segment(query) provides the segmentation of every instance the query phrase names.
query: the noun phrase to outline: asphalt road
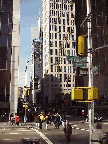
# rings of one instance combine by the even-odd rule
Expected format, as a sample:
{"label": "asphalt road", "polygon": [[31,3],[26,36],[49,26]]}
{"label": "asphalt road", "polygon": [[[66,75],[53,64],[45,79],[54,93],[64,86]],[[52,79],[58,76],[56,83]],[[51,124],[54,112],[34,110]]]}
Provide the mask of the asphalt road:
{"label": "asphalt road", "polygon": [[[41,140],[41,144],[66,144],[66,140],[63,131],[63,126],[61,125],[59,130],[56,130],[54,125],[49,125],[49,127],[47,131],[45,128],[45,123],[43,126],[41,130],[37,130],[34,122],[27,123],[27,126],[18,126],[12,127],[4,126],[7,124],[1,122],[0,125],[0,144],[24,144],[21,141],[21,139],[28,138],[32,138],[39,139]],[[76,117],[72,118],[71,117],[70,124],[71,124],[73,129],[72,130],[71,143],[74,144],[89,144],[89,123],[87,123],[85,122],[85,118],[78,117],[74,118]],[[102,130],[105,133],[108,129],[108,121],[104,122],[102,122],[103,127]],[[84,122],[81,122],[82,121]]]}

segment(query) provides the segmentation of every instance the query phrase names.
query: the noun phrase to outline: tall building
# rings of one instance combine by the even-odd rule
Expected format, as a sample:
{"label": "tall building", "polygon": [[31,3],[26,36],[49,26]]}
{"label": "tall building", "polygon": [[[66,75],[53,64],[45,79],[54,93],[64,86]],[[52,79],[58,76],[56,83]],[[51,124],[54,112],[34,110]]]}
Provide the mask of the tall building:
{"label": "tall building", "polygon": [[69,0],[42,0],[42,21],[43,41],[43,71],[44,85],[43,94],[44,100],[47,99],[47,102],[51,102],[51,101],[55,100],[55,96],[57,93],[66,94],[66,93],[70,94],[71,90],[75,85],[75,78],[73,70],[73,66],[72,61],[67,61],[67,56],[75,56],[76,54],[75,42],[76,38],[76,30],[74,18],[75,14],[75,4]]}
{"label": "tall building", "polygon": [[38,26],[39,27],[32,27],[31,30],[31,34],[32,44],[31,42],[32,48],[32,62],[33,70],[31,82],[32,83],[31,88],[32,86],[31,90],[32,88],[32,100],[34,104],[37,100],[38,88],[38,80],[42,78],[43,68],[43,52],[42,37],[41,22],[41,18],[39,15]]}
{"label": "tall building", "polygon": [[7,0],[9,1],[0,0],[0,26],[0,49],[0,113],[4,113],[5,112],[9,114],[9,112],[13,113],[17,112],[18,90],[18,73],[19,55],[19,26],[20,20],[19,22],[20,16],[20,0]]}
{"label": "tall building", "polygon": [[[92,53],[92,63],[91,68],[96,67],[96,68],[95,72],[94,70],[92,71],[93,77],[93,85],[99,88],[99,95],[106,94],[107,96],[108,91],[107,87],[108,87],[108,50],[108,42],[107,36],[108,38],[108,1],[106,0],[90,0],[91,14],[91,19],[86,21],[82,27],[79,27],[87,16],[87,9],[86,0],[75,0],[75,16],[76,32],[76,36],[78,39],[78,36],[83,35],[88,35],[87,30],[87,22],[90,21],[91,21],[91,38],[92,40],[91,45],[91,49],[93,50],[100,47],[105,46],[107,47],[105,47],[97,50]],[[88,80],[87,76],[83,78],[83,85],[81,86],[88,86]],[[78,45],[78,40],[77,38],[76,41],[76,46]],[[78,52],[78,47],[76,47],[76,52],[77,50]]]}

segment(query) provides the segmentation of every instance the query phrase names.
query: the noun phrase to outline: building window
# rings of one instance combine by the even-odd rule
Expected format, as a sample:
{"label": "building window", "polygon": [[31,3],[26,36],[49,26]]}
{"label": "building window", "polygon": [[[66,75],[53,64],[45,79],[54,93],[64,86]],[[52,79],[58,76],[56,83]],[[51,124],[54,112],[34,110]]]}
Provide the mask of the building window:
{"label": "building window", "polygon": [[53,74],[51,74],[51,81],[53,81]]}
{"label": "building window", "polygon": [[51,63],[53,63],[53,57],[51,57]]}
{"label": "building window", "polygon": [[52,17],[53,15],[53,9],[52,11]]}
{"label": "building window", "polygon": [[65,26],[63,26],[63,32],[65,32]]}
{"label": "building window", "polygon": [[55,24],[55,31],[57,31],[57,26]]}
{"label": "building window", "polygon": [[62,82],[62,74],[60,74],[60,82]]}
{"label": "building window", "polygon": [[63,19],[63,23],[65,26],[65,19]]}
{"label": "building window", "polygon": [[72,48],[75,48],[75,42],[72,42]]}
{"label": "building window", "polygon": [[55,41],[55,47],[57,47],[57,41]]}
{"label": "building window", "polygon": [[67,25],[69,25],[69,19],[67,19]]}
{"label": "building window", "polygon": [[58,18],[59,24],[61,24],[61,20],[62,19]]}
{"label": "building window", "polygon": [[55,39],[57,39],[57,33],[55,33]]}
{"label": "building window", "polygon": [[64,82],[66,82],[67,78],[67,74],[64,74]]}
{"label": "building window", "polygon": [[64,64],[66,64],[66,58],[64,58]]}
{"label": "building window", "polygon": [[59,32],[59,40],[61,40],[61,34]]}
{"label": "building window", "polygon": [[69,5],[71,6],[71,11],[73,11],[73,5]]}
{"label": "building window", "polygon": [[52,32],[53,30],[53,24],[52,26]]}
{"label": "building window", "polygon": [[66,66],[64,66],[64,72],[66,72]]}
{"label": "building window", "polygon": [[51,65],[51,72],[53,72],[53,65]]}
{"label": "building window", "polygon": [[58,57],[55,57],[55,64],[58,64]]}
{"label": "building window", "polygon": [[53,49],[50,49],[50,55],[53,55]]}
{"label": "building window", "polygon": [[74,18],[74,16],[72,12],[71,14],[71,18]]}
{"label": "building window", "polygon": [[50,41],[50,47],[53,47],[53,41]]}
{"label": "building window", "polygon": [[72,35],[72,39],[74,42],[74,35]]}
{"label": "building window", "polygon": [[70,50],[67,50],[67,56],[70,56]]}
{"label": "building window", "polygon": [[59,32],[61,32],[61,26],[59,26]]}
{"label": "building window", "polygon": [[70,32],[70,27],[67,27],[67,32],[71,33]]}
{"label": "building window", "polygon": [[60,84],[60,87],[62,87],[62,84]]}
{"label": "building window", "polygon": [[61,47],[61,41],[59,41],[59,47]]}
{"label": "building window", "polygon": [[59,54],[57,53],[57,49],[55,49],[55,55]]}
{"label": "building window", "polygon": [[57,24],[57,18],[54,18],[54,24]]}

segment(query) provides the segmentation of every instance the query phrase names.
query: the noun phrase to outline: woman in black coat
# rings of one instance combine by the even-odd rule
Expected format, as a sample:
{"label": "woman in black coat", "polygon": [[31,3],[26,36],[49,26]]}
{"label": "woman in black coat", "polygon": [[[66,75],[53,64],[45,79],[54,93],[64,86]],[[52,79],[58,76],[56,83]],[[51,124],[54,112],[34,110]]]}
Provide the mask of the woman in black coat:
{"label": "woman in black coat", "polygon": [[55,125],[56,129],[59,129],[60,123],[60,118],[61,117],[57,116],[55,118]]}

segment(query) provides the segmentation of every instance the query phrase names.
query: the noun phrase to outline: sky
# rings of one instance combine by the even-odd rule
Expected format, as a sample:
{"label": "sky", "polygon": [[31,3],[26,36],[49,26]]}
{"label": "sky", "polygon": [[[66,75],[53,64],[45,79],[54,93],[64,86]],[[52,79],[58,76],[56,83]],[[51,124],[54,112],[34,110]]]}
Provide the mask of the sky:
{"label": "sky", "polygon": [[[20,35],[19,52],[19,82],[18,86],[21,87],[23,87],[25,83],[25,75],[26,61],[30,61],[30,56],[31,52],[30,53],[31,47],[31,27],[37,27],[38,25],[39,13],[42,19],[42,0],[20,0]],[[30,72],[32,68],[30,65],[31,65],[31,62],[29,62],[27,65],[27,76],[28,74],[27,81],[27,86],[30,86],[30,78],[31,74]]]}

